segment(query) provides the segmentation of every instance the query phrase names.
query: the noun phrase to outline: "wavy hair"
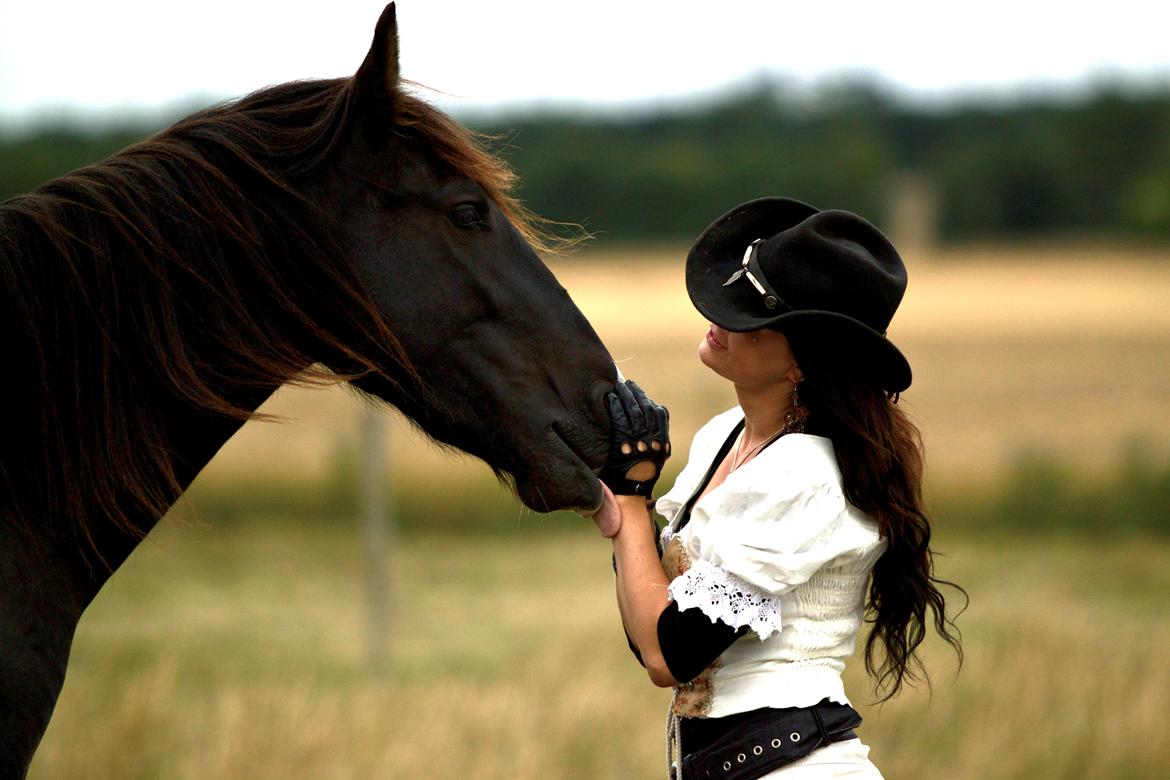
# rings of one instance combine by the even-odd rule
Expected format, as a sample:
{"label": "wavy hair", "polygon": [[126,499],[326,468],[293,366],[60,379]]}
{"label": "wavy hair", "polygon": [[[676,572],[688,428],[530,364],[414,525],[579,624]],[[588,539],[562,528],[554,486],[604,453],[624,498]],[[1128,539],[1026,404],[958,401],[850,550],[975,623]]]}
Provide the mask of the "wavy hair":
{"label": "wavy hair", "polygon": [[963,652],[960,635],[940,586],[954,588],[963,598],[965,608],[967,594],[959,585],[935,577],[931,538],[931,521],[924,508],[921,488],[924,460],[920,431],[897,404],[898,395],[888,394],[869,378],[875,374],[866,370],[863,356],[811,336],[786,334],[804,377],[798,396],[808,412],[808,431],[828,437],[833,443],[847,500],[874,518],[888,546],[873,568],[866,601],[866,620],[872,625],[865,647],[865,666],[883,703],[899,693],[904,683],[930,679],[917,653],[931,626],[955,651],[962,666]]}

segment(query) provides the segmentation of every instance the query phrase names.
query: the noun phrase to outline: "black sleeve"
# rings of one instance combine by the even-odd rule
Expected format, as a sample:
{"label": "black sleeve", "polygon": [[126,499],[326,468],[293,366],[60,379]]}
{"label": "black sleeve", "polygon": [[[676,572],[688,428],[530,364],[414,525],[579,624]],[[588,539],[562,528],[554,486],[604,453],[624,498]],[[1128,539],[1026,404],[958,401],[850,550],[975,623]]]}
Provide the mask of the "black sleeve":
{"label": "black sleeve", "polygon": [[720,621],[713,621],[696,607],[681,611],[673,601],[660,615],[657,625],[658,640],[665,662],[673,677],[680,682],[688,682],[694,678],[738,639],[749,631],[747,625],[736,629]]}

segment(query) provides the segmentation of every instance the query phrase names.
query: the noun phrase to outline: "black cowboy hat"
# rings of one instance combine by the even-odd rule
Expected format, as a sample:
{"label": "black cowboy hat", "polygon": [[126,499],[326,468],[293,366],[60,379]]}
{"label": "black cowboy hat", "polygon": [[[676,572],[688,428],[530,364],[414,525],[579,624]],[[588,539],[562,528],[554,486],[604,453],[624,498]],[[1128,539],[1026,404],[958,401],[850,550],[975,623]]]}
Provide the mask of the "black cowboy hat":
{"label": "black cowboy hat", "polygon": [[851,212],[817,209],[805,203],[781,197],[768,197],[744,203],[715,220],[698,238],[686,258],[686,286],[692,302],[704,318],[730,331],[741,332],[770,328],[811,338],[828,348],[843,350],[877,372],[882,388],[892,393],[904,391],[911,383],[911,369],[904,355],[886,338],[886,331],[906,289],[906,266],[888,239],[873,225]]}

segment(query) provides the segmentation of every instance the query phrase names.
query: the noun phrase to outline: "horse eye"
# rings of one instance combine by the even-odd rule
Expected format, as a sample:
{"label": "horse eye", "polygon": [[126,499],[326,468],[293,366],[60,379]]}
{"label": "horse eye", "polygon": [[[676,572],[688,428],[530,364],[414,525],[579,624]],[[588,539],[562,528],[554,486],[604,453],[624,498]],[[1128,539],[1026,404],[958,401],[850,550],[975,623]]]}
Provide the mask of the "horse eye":
{"label": "horse eye", "polygon": [[451,218],[458,225],[462,227],[471,227],[486,226],[486,221],[478,206],[472,203],[462,203],[454,207],[451,211]]}

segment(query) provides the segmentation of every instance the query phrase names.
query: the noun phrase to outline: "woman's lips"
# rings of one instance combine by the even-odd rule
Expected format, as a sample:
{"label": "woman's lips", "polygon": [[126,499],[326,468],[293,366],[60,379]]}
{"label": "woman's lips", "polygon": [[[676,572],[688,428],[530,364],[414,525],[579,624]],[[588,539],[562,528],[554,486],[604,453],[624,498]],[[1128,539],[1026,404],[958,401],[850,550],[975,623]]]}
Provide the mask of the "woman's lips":
{"label": "woman's lips", "polygon": [[710,328],[706,335],[706,339],[709,345],[716,349],[725,350],[726,346],[715,337],[713,328]]}

